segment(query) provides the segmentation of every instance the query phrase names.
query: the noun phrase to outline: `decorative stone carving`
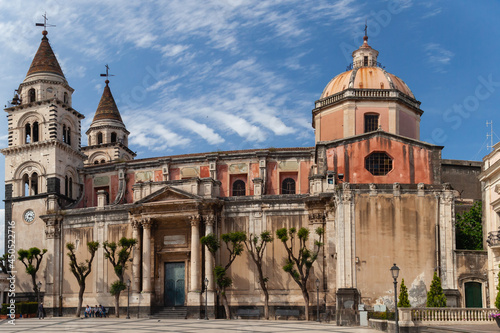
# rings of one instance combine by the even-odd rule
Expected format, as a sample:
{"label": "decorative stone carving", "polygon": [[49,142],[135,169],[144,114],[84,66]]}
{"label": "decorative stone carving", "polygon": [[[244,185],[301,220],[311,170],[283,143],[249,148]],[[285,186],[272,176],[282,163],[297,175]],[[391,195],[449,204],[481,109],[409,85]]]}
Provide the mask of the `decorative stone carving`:
{"label": "decorative stone carving", "polygon": [[59,239],[60,237],[60,219],[56,218],[50,218],[47,220],[45,220],[46,225],[45,230],[46,238],[49,239]]}
{"label": "decorative stone carving", "polygon": [[495,187],[494,191],[498,194],[500,194],[500,184],[496,184],[498,185],[495,185]]}
{"label": "decorative stone carving", "polygon": [[201,215],[197,214],[195,215],[193,215],[189,216],[189,218],[191,226],[198,226],[201,219]]}
{"label": "decorative stone carving", "polygon": [[215,222],[216,218],[215,215],[211,214],[209,215],[207,215],[204,220],[205,220],[205,225],[209,226],[213,226]]}
{"label": "decorative stone carving", "polygon": [[153,220],[150,218],[144,218],[142,219],[141,220],[141,224],[144,229],[151,229],[151,228],[153,224]]}
{"label": "decorative stone carving", "polygon": [[309,214],[309,222],[313,224],[321,224],[324,222],[325,216],[323,212],[315,212]]}
{"label": "decorative stone carving", "polygon": [[451,186],[450,183],[443,183],[442,186],[443,191],[447,191],[451,190]]}

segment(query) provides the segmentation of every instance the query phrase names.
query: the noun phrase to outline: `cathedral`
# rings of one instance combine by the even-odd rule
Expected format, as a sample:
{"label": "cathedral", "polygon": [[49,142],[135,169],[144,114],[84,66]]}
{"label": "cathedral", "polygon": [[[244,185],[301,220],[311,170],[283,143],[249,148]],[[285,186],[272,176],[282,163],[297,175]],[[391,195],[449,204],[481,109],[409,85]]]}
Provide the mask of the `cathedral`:
{"label": "cathedral", "polygon": [[[223,316],[213,277],[214,266],[228,259],[224,247],[215,257],[201,245],[200,237],[212,233],[219,235],[233,231],[244,231],[247,235],[269,230],[273,236],[282,227],[325,228],[324,246],[312,268],[308,288],[311,292],[311,305],[317,302],[341,324],[354,323],[359,308],[372,309],[378,305],[393,307],[394,291],[390,268],[396,262],[409,290],[412,306],[423,305],[434,271],[440,276],[449,306],[466,307],[470,288],[479,288],[474,300],[486,308],[489,304],[486,254],[457,251],[455,244],[455,215],[457,208],[481,199],[481,189],[476,177],[481,171],[481,163],[441,159],[442,147],[420,141],[421,104],[401,78],[386,71],[378,61],[379,52],[370,46],[366,34],[363,44],[352,53],[352,66],[328,82],[311,112],[316,141],[306,148],[269,148],[189,154],[140,159],[128,146],[128,132],[107,80],[90,128],[81,129],[82,114],[73,108],[72,97],[74,90],[68,83],[48,40],[47,31],[43,31],[41,43],[12,103],[6,109],[8,120],[8,147],[1,150],[5,157],[5,201],[6,221],[16,222],[16,250],[36,247],[47,250],[37,277],[42,283],[44,306],[53,315],[74,314],[78,301],[78,284],[70,269],[65,244],[74,242],[78,261],[88,260],[87,241],[116,242],[123,236],[137,240],[124,276],[131,281],[129,298],[132,315],[147,316],[166,308],[183,310],[188,318],[198,318],[207,304],[210,318]],[[305,316],[301,289],[283,269],[287,254],[282,242],[276,239],[265,248],[264,273],[268,278],[271,318],[278,308],[297,309]],[[243,251],[227,272],[234,282],[226,294],[232,311],[248,308],[262,309],[264,302],[255,265],[247,253]],[[117,278],[100,245],[86,281],[84,304],[102,304],[113,311],[114,300],[109,287]],[[29,297],[32,292],[31,280],[17,260],[16,297]],[[88,147],[81,146],[82,129],[88,138]],[[127,293],[123,291],[120,303],[123,310],[127,303]],[[316,280],[319,284],[318,300],[316,296]]]}

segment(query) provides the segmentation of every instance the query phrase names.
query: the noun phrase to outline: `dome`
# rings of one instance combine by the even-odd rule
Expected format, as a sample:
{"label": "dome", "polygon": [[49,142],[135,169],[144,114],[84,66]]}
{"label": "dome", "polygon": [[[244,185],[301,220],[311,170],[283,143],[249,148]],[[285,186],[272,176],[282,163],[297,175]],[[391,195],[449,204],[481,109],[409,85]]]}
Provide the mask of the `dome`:
{"label": "dome", "polygon": [[321,99],[334,95],[347,89],[371,89],[398,90],[413,99],[416,99],[408,86],[398,77],[385,71],[379,64],[377,60],[379,52],[368,45],[368,37],[365,33],[363,44],[356,50],[352,54],[353,59],[352,70],[347,71],[338,75],[329,82],[323,91]]}
{"label": "dome", "polygon": [[323,91],[320,99],[336,94],[349,88],[362,89],[384,89],[389,90],[394,89],[398,90],[414,99],[415,97],[407,85],[398,77],[390,73],[379,67],[374,67],[362,66],[364,67],[355,68],[338,75],[329,82]]}

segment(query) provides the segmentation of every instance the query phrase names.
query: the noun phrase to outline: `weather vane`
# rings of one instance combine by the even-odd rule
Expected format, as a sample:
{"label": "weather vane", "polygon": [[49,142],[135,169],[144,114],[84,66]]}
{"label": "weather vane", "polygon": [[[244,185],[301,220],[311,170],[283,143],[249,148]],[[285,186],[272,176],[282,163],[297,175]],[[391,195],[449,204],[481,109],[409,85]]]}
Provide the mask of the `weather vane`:
{"label": "weather vane", "polygon": [[38,23],[34,24],[37,26],[42,26],[44,27],[44,31],[46,31],[46,28],[49,27],[55,27],[56,25],[49,24],[47,23],[48,19],[46,13],[46,11],[44,15],[41,16],[44,18],[44,23]]}
{"label": "weather vane", "polygon": [[106,77],[106,81],[110,82],[109,81],[109,76],[115,76],[111,74],[109,74],[109,68],[108,64],[105,65],[106,69],[106,74],[100,74],[101,77]]}

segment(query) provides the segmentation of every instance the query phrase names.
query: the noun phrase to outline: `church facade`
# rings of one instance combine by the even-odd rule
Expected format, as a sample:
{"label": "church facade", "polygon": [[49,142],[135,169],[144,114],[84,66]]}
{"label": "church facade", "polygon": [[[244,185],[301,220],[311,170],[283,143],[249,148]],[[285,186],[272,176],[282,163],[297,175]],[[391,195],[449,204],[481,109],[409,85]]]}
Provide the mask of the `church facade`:
{"label": "church facade", "polygon": [[[128,145],[128,133],[107,81],[91,125],[87,130],[88,146],[81,148],[81,120],[85,117],[72,106],[73,89],[67,82],[44,31],[40,46],[11,106],[5,109],[8,115],[8,147],[1,150],[6,160],[6,221],[16,221],[16,249],[36,246],[48,250],[39,272],[45,307],[55,314],[73,311],[78,303],[78,284],[69,267],[64,244],[74,242],[78,260],[89,258],[87,241],[117,241],[123,236],[138,239],[124,280],[130,279],[130,305],[135,314],[146,315],[164,307],[183,307],[189,317],[198,317],[204,307],[206,294],[211,316],[215,316],[218,303],[213,278],[213,266],[225,261],[228,253],[222,250],[214,258],[200,243],[200,237],[212,233],[219,235],[232,231],[245,231],[248,235],[288,227],[325,228],[324,246],[311,271],[309,290],[316,291],[315,280],[320,282],[319,303],[343,320],[352,322],[359,303],[370,309],[377,304],[393,305],[393,285],[389,270],[396,262],[409,289],[412,306],[422,305],[435,270],[439,274],[450,306],[465,306],[465,282],[473,280],[480,284],[482,305],[491,301],[486,297],[485,259],[480,257],[476,271],[464,270],[464,255],[456,251],[454,226],[457,189],[449,182],[444,182],[442,147],[420,141],[420,103],[402,80],[381,67],[377,60],[378,52],[369,46],[366,35],[363,45],[353,52],[353,68],[338,75],[328,83],[312,111],[312,124],[315,130],[315,145],[307,148],[277,148],[201,153],[138,159]],[[269,280],[271,313],[281,307],[304,309],[301,290],[282,268],[287,255],[281,241],[275,240],[266,249],[264,271]],[[227,294],[230,307],[263,307],[263,299],[255,266],[245,251],[232,265],[228,274],[234,281]],[[84,304],[102,304],[111,308],[114,302],[109,285],[117,279],[100,246],[86,284]],[[17,260],[17,294],[28,295],[32,290],[30,280]],[[468,173],[471,166],[448,160],[448,167],[460,164]],[[127,305],[126,293],[122,293],[121,306]],[[311,302],[316,305],[316,293],[311,292]]]}

